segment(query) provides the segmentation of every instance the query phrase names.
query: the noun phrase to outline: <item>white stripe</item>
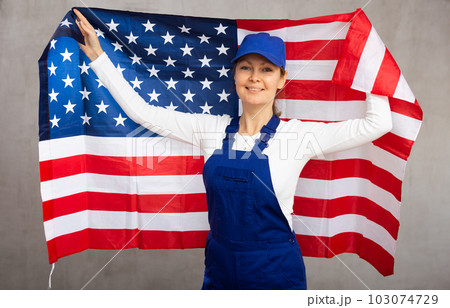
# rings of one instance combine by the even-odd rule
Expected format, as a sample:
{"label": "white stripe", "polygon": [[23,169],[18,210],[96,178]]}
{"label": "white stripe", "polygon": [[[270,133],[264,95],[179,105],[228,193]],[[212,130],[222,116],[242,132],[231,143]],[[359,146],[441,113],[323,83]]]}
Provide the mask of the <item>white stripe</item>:
{"label": "white stripe", "polygon": [[60,236],[83,230],[88,228],[93,229],[133,229],[144,230],[167,231],[198,231],[209,230],[209,226],[207,218],[207,212],[171,213],[144,213],[116,211],[97,211],[88,210],[54,218],[44,222],[44,228],[47,242],[48,241]]}
{"label": "white stripe", "polygon": [[405,79],[402,73],[401,73],[395,92],[393,96],[395,98],[401,99],[413,103],[415,102],[415,97]]}
{"label": "white stripe", "polygon": [[331,218],[323,218],[300,216],[293,216],[293,224],[296,234],[316,236],[329,237],[346,232],[354,232],[359,233],[378,244],[391,255],[394,256],[395,250],[395,240],[388,231],[383,228],[383,227],[361,215],[349,214]]}
{"label": "white stripe", "polygon": [[372,89],[385,54],[386,48],[384,44],[378,35],[375,29],[372,26],[372,28],[361,56],[359,60],[358,66],[355,74],[351,88],[365,92],[370,92]]}
{"label": "white stripe", "polygon": [[57,179],[41,182],[41,194],[43,202],[87,191],[96,192],[134,194],[144,195],[161,194],[181,194],[204,193],[205,190],[201,174],[197,175],[152,176],[126,176],[108,175],[88,173],[82,173]]}
{"label": "white stripe", "polygon": [[85,154],[89,155],[108,156],[130,157],[153,156],[153,152],[157,156],[170,150],[170,156],[191,156],[200,154],[198,147],[170,138],[160,137],[101,137],[82,135],[71,137],[40,141],[39,144],[39,160],[44,161]]}
{"label": "white stripe", "polygon": [[420,129],[422,121],[412,118],[392,111],[392,117],[393,127],[390,132],[401,137],[411,140],[415,140]]}
{"label": "white stripe", "polygon": [[[313,40],[322,40],[345,39],[347,33],[350,25],[350,22],[331,22],[325,23],[310,24],[286,27],[268,31],[263,31],[265,32],[281,38],[286,42],[301,42]],[[250,31],[238,28],[237,34],[238,38],[238,44],[240,45],[244,37],[248,34],[261,32],[259,31]]]}
{"label": "white stripe", "polygon": [[287,78],[289,80],[324,80],[331,81],[337,64],[337,60],[315,60],[311,61],[303,60],[286,60],[286,69],[288,73]]}
{"label": "white stripe", "polygon": [[277,107],[282,111],[281,118],[321,121],[341,121],[345,120],[365,117],[366,107],[366,101],[330,101],[308,100],[284,99],[277,99]]}
{"label": "white stripe", "polygon": [[392,214],[397,219],[399,219],[400,211],[400,202],[389,192],[375,185],[367,179],[361,178],[345,178],[327,181],[327,180],[310,179],[300,177],[297,185],[295,195],[308,198],[325,199],[334,199],[347,196],[357,196],[367,198],[380,206]]}

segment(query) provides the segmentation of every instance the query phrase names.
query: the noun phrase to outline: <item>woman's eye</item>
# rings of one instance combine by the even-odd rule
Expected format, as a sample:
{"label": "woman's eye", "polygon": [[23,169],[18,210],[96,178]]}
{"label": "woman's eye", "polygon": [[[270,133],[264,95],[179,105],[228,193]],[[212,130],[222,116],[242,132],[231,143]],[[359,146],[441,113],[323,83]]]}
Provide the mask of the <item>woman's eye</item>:
{"label": "woman's eye", "polygon": [[263,71],[265,72],[269,72],[273,71],[271,68],[267,67],[268,68],[264,68]]}
{"label": "woman's eye", "polygon": [[243,70],[247,70],[250,68],[247,66],[241,66],[240,70],[241,69]]}

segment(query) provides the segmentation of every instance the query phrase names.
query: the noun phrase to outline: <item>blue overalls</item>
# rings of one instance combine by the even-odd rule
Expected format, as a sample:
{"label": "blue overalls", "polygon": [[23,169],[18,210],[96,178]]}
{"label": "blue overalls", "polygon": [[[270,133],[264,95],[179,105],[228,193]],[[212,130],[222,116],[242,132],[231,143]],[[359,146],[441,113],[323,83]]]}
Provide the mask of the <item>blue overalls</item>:
{"label": "blue overalls", "polygon": [[306,278],[303,260],[299,246],[275,196],[270,174],[268,157],[262,153],[271,137],[275,134],[280,119],[275,114],[261,130],[261,135],[251,152],[232,150],[233,139],[239,128],[239,117],[234,118],[227,127],[222,149],[217,149],[204,165],[203,178],[207,194],[208,216],[210,228],[205,248],[205,271],[202,289],[306,289]]}

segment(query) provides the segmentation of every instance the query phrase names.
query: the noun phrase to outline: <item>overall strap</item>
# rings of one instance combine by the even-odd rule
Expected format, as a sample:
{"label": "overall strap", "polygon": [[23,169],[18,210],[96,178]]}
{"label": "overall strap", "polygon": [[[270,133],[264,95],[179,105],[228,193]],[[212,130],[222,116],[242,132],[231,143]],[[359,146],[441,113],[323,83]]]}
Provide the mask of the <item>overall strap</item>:
{"label": "overall strap", "polygon": [[232,144],[234,140],[234,136],[237,132],[239,128],[239,122],[240,116],[232,118],[232,119],[230,123],[226,128],[225,133],[226,131],[226,135],[224,139],[223,138],[223,143],[222,148],[224,151],[227,150],[232,147]]}
{"label": "overall strap", "polygon": [[261,132],[260,139],[256,140],[255,147],[258,146],[261,152],[268,146],[268,141],[273,137],[280,122],[280,118],[274,114],[273,115],[272,117],[267,124],[262,127]]}

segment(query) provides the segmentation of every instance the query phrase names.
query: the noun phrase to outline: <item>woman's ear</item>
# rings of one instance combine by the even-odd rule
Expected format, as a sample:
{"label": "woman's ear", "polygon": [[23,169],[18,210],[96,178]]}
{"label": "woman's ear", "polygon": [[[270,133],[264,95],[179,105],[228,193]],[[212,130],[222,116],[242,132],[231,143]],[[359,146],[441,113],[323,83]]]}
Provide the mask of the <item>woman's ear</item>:
{"label": "woman's ear", "polygon": [[277,88],[280,89],[282,89],[284,86],[287,79],[288,72],[286,71],[284,71],[284,73],[281,77]]}

